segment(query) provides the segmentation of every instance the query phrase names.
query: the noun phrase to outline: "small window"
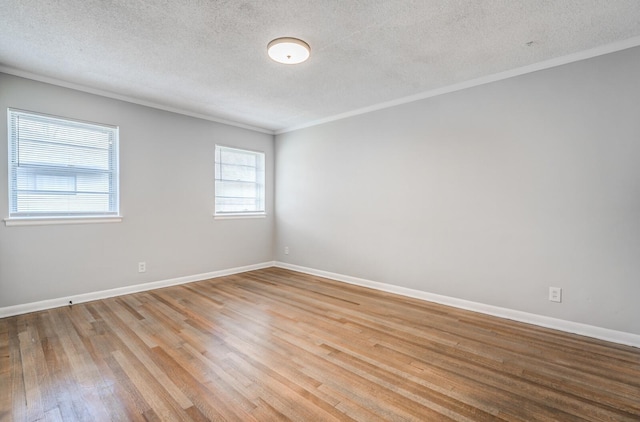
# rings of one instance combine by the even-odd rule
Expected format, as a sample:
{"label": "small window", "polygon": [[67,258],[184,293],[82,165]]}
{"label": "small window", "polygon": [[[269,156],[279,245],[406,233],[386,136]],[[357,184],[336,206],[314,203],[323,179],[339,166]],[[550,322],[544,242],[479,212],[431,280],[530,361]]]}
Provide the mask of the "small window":
{"label": "small window", "polygon": [[9,218],[32,217],[48,218],[57,217],[109,217],[118,215],[118,127],[100,125],[9,109]]}
{"label": "small window", "polygon": [[215,160],[215,216],[234,215],[263,215],[265,211],[265,157],[264,153],[225,147],[216,145]]}

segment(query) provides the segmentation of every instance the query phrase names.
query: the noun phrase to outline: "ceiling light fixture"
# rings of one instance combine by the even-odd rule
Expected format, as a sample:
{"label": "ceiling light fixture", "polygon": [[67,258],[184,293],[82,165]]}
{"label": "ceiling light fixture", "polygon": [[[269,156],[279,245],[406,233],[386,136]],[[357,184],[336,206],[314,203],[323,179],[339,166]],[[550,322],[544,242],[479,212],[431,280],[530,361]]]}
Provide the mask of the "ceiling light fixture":
{"label": "ceiling light fixture", "polygon": [[283,37],[272,40],[268,45],[267,49],[269,57],[274,61],[285,64],[298,64],[308,60],[310,53],[310,48],[308,44],[300,39],[288,37]]}

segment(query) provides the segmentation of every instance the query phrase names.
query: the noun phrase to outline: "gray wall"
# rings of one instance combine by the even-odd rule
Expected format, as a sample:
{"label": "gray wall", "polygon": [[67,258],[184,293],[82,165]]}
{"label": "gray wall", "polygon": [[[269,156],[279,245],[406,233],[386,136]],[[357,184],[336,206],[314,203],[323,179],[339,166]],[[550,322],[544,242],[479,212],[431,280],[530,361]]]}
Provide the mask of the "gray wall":
{"label": "gray wall", "polygon": [[[0,226],[0,307],[15,305],[266,262],[271,259],[512,309],[640,334],[640,134],[640,47],[600,57],[286,134],[276,136],[277,231],[274,235],[274,156],[272,136],[6,75],[0,73],[0,110],[12,107],[120,126],[121,194],[122,223],[17,227]],[[267,219],[213,220],[213,164],[215,143],[266,151],[267,161]],[[7,214],[6,119],[0,119],[0,210]],[[551,303],[546,299],[549,285],[564,288],[563,304]],[[147,261],[147,273],[137,274],[137,261]],[[290,246],[290,255],[283,255],[284,246]]]}
{"label": "gray wall", "polygon": [[[279,261],[488,304],[633,333],[640,334],[640,65],[640,47],[351,118],[276,136],[276,257]],[[564,295],[562,304],[548,302],[548,286],[562,286]],[[283,255],[283,247],[290,247],[290,255]]]}
{"label": "gray wall", "polygon": [[[0,112],[10,107],[120,126],[120,165],[121,211],[124,218],[122,223],[7,227],[0,222],[0,307],[8,306],[203,273],[271,261],[273,236],[273,136],[162,111],[7,75],[0,73]],[[264,151],[267,165],[267,219],[214,220],[214,147],[217,142],[221,144]],[[0,119],[0,218],[8,216],[7,169],[7,117]],[[147,273],[137,273],[137,261],[147,262]]]}

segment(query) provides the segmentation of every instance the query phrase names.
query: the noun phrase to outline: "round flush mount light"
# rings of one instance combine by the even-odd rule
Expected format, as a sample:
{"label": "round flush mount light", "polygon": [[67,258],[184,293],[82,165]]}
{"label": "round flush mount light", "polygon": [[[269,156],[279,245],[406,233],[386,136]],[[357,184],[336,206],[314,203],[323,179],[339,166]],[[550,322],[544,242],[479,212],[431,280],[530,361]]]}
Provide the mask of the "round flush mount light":
{"label": "round flush mount light", "polygon": [[267,49],[269,57],[274,61],[285,64],[296,64],[304,62],[309,58],[310,52],[310,48],[308,44],[300,39],[288,37],[283,37],[272,40],[268,45]]}

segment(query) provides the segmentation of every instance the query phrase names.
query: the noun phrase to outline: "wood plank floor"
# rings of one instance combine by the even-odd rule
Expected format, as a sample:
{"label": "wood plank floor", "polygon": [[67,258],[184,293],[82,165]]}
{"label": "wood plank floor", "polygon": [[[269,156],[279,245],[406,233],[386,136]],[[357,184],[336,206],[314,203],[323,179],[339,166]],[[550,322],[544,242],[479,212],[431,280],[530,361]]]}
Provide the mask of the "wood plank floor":
{"label": "wood plank floor", "polygon": [[349,285],[281,269],[268,269],[8,318],[0,319],[0,421],[80,420],[87,421],[193,420],[262,421],[281,420],[304,421],[356,420],[361,421],[492,421],[497,420],[520,421],[640,421],[640,349],[623,346]]}

